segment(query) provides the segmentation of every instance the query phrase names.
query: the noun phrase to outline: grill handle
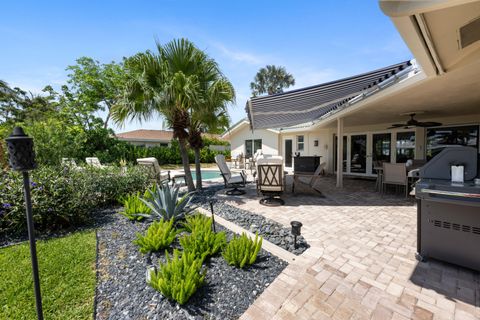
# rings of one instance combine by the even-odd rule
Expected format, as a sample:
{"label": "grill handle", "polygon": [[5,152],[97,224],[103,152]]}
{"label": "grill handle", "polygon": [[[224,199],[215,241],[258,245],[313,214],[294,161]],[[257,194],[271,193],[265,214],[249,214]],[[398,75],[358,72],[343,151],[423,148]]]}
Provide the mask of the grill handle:
{"label": "grill handle", "polygon": [[456,197],[465,198],[476,199],[480,199],[480,194],[472,193],[457,192],[433,189],[424,188],[420,190],[422,191],[421,192],[430,194],[434,195],[438,195]]}

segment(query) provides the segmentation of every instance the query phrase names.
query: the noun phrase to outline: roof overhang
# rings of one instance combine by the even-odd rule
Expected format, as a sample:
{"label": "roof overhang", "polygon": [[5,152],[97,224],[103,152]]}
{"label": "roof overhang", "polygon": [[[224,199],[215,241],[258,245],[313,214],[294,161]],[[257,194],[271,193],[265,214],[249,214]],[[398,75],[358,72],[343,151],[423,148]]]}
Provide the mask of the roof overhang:
{"label": "roof overhang", "polygon": [[[385,14],[389,16],[411,51],[427,76],[434,76],[443,74],[472,62],[480,57],[480,41],[474,41],[467,45],[463,44],[465,27],[480,17],[480,0],[432,0],[428,1],[388,0],[379,0],[380,7]],[[475,37],[475,25],[472,25],[469,35]]]}
{"label": "roof overhang", "polygon": [[[228,130],[223,133],[222,133],[220,137],[223,139],[228,139],[230,135],[245,127],[246,126],[250,127],[250,122],[246,119],[241,119],[241,120],[231,126]],[[270,129],[265,129],[267,130],[274,133],[278,134],[279,132],[279,130],[268,128]]]}
{"label": "roof overhang", "polygon": [[123,141],[138,142],[160,142],[158,143],[166,142],[168,143],[172,140],[170,139],[162,139],[136,138],[129,138],[114,136],[119,140]]}

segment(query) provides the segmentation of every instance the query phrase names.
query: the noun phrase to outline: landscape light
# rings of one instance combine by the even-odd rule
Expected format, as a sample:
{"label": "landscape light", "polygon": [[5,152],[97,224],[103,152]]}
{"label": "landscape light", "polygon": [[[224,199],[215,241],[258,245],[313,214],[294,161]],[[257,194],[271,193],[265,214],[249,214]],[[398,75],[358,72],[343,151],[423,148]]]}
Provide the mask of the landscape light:
{"label": "landscape light", "polygon": [[291,225],[292,227],[291,232],[293,236],[294,234],[294,247],[296,250],[297,246],[297,236],[300,236],[301,234],[301,228],[303,224],[301,222],[297,221],[291,221]]}

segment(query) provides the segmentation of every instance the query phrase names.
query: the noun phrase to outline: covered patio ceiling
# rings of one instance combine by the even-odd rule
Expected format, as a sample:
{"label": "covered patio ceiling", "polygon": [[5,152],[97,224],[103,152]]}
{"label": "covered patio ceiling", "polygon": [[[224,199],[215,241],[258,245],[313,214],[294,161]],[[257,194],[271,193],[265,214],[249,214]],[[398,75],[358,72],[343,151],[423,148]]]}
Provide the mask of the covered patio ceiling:
{"label": "covered patio ceiling", "polygon": [[336,119],[340,117],[344,119],[344,126],[351,126],[397,123],[403,120],[408,120],[407,113],[420,112],[415,118],[420,121],[435,121],[444,119],[470,115],[477,116],[471,120],[476,122],[480,116],[480,58],[466,66],[451,71],[440,76],[425,78],[403,88],[392,92],[381,97],[372,96],[347,109],[337,113],[319,122],[314,126],[336,128]]}

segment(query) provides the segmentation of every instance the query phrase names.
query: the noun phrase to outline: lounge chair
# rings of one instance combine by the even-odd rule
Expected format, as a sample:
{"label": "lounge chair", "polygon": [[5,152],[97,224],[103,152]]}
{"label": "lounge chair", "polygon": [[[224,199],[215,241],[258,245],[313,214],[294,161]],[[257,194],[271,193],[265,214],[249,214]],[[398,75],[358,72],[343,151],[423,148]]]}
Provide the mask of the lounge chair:
{"label": "lounge chair", "polygon": [[260,200],[260,204],[269,206],[284,205],[284,201],[280,198],[285,188],[285,183],[283,165],[283,159],[279,158],[262,158],[257,160],[257,172],[258,176],[257,185],[257,191],[261,193],[264,197]]}
{"label": "lounge chair", "polygon": [[300,187],[306,187],[307,190],[315,192],[321,194],[321,192],[316,186],[317,181],[321,178],[321,176],[324,172],[326,166],[326,162],[322,162],[317,168],[313,174],[303,173],[294,173],[292,189],[292,193],[296,193],[294,191]]}
{"label": "lounge chair", "polygon": [[148,157],[150,158],[141,158],[137,159],[137,161],[138,165],[143,166],[148,169],[152,179],[153,179],[158,183],[162,183],[166,181],[170,182],[170,170],[165,173],[161,171],[159,164],[156,158],[152,157]]}
{"label": "lounge chair", "polygon": [[87,165],[90,165],[97,168],[104,168],[105,166],[101,164],[98,158],[96,157],[87,157],[86,160]]}
{"label": "lounge chair", "polygon": [[224,180],[225,188],[233,188],[225,193],[228,195],[240,195],[245,194],[245,191],[238,188],[245,187],[246,183],[246,175],[243,170],[239,175],[233,175],[227,165],[224,155],[219,154],[215,156],[215,161],[219,169]]}
{"label": "lounge chair", "polygon": [[406,167],[405,163],[383,163],[383,168],[382,191],[382,195],[386,190],[386,186],[388,185],[405,186],[405,196],[408,197],[408,179],[407,174]]}

